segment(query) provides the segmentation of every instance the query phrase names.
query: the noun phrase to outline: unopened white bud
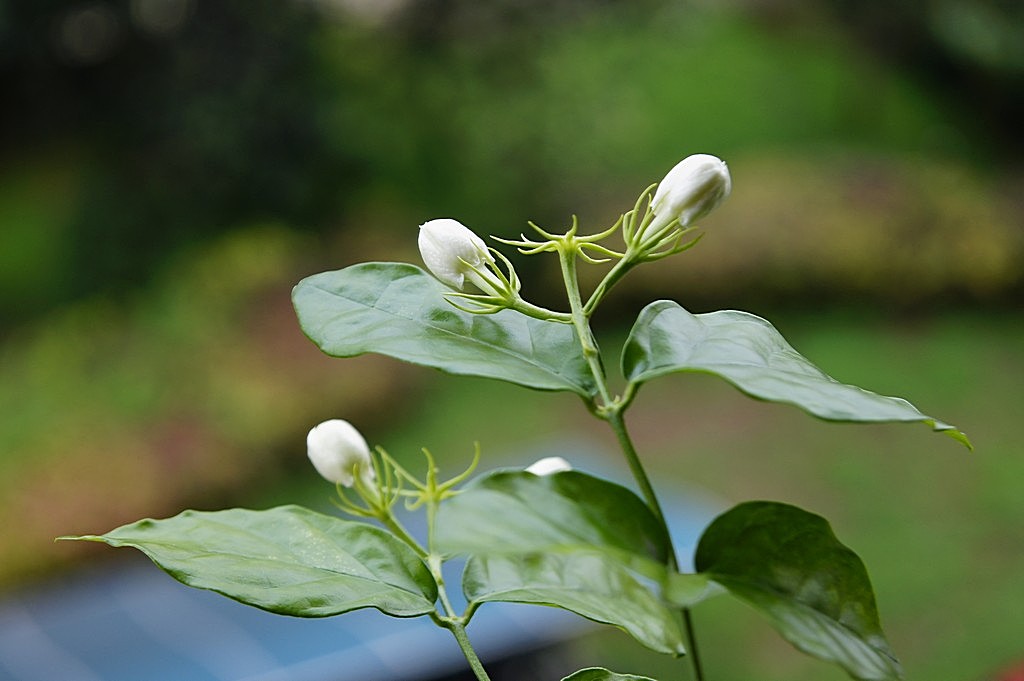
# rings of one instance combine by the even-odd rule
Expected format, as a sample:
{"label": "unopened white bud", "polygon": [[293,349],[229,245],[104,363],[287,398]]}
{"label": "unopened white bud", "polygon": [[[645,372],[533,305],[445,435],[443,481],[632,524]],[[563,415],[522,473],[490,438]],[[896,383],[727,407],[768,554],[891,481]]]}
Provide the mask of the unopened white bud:
{"label": "unopened white bud", "polygon": [[369,483],[373,481],[374,475],[369,448],[364,438],[349,422],[339,419],[334,419],[323,422],[311,429],[307,436],[307,454],[319,474],[329,481],[351,488],[354,483],[354,473],[357,473],[364,482]]}
{"label": "unopened white bud", "polygon": [[[456,220],[448,218],[441,218],[428,221],[420,226],[418,244],[421,256],[428,270],[440,281],[457,290],[463,290],[466,277],[487,292],[484,284],[491,274],[487,269],[488,264],[493,265],[495,261],[488,250],[484,241],[469,229]],[[481,277],[474,268],[485,274]]]}
{"label": "unopened white bud", "polygon": [[676,219],[684,229],[715,209],[731,193],[731,177],[726,163],[717,157],[706,154],[695,154],[684,159],[671,169],[658,186],[651,203],[651,208],[656,218],[645,229],[645,234],[652,234]]}
{"label": "unopened white bud", "polygon": [[556,456],[543,458],[537,461],[525,469],[528,472],[538,476],[545,476],[560,472],[571,471],[572,467],[568,461],[561,457]]}

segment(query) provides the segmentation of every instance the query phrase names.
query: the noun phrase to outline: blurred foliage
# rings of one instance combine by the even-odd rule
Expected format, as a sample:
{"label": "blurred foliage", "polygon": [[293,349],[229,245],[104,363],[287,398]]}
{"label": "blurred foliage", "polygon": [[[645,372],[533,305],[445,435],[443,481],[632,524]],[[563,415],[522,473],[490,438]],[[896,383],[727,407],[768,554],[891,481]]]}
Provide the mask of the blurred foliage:
{"label": "blurred foliage", "polygon": [[[317,112],[335,100],[339,87],[317,52],[317,37],[327,26],[307,3],[273,0],[205,2],[190,0],[138,0],[116,2],[69,0],[4,3],[0,21],[0,86],[15,106],[0,111],[0,137],[9,175],[17,175],[43,157],[51,163],[43,172],[71,178],[74,197],[68,197],[47,176],[27,196],[32,202],[73,202],[49,229],[51,252],[22,266],[27,270],[39,267],[50,273],[46,296],[30,291],[21,307],[5,295],[6,312],[29,317],[35,307],[144,282],[166,257],[199,239],[252,220],[277,219],[301,226],[334,214],[343,195],[338,189],[353,172],[343,148],[333,146]],[[35,232],[21,224],[17,236],[32,238]]]}
{"label": "blurred foliage", "polygon": [[[941,41],[955,2],[879,12],[869,3],[848,1],[835,7],[814,2],[737,3],[719,7],[680,0],[579,2],[431,0],[360,3],[163,0],[51,0],[0,4],[0,86],[18,105],[0,110],[0,221],[0,310],[9,326],[55,304],[100,292],[119,293],[145,282],[165,259],[201,240],[255,220],[269,219],[322,233],[415,224],[427,217],[453,214],[481,231],[511,236],[530,218],[552,227],[578,211],[585,222],[610,219],[685,153],[710,150],[730,161],[755,158],[846,165],[851,155],[872,166],[902,155],[956,169],[981,188],[988,180],[973,164],[1015,159],[1017,125],[996,125],[1022,92],[1012,58],[981,63]],[[1016,11],[995,1],[976,5],[978,31],[1021,25]],[[934,71],[962,74],[946,84],[925,68],[903,71],[890,63],[920,51],[936,45]],[[988,74],[989,96],[964,99],[959,85],[969,68]],[[881,25],[885,36],[903,30],[898,54],[862,39],[868,28]],[[836,186],[818,186],[822,192],[850,192],[840,171]],[[802,189],[770,194],[781,203]]]}
{"label": "blurred foliage", "polygon": [[999,157],[1019,160],[1024,149],[1024,138],[1018,130],[1024,112],[1024,6],[1016,0],[909,0],[896,4],[875,3],[868,0],[839,0],[825,5],[867,49],[896,67],[907,71],[937,94],[942,105],[972,119],[979,129],[992,131],[989,139]]}
{"label": "blurred foliage", "polygon": [[411,388],[401,368],[383,369],[374,361],[331,362],[303,337],[294,320],[289,295],[310,245],[281,227],[265,226],[238,232],[168,265],[144,295],[123,306],[97,299],[75,305],[39,324],[28,326],[3,348],[4,381],[0,385],[0,518],[6,539],[0,546],[0,583],[39,575],[40,571],[76,558],[81,553],[55,549],[52,538],[63,533],[117,525],[140,517],[174,513],[184,505],[230,505],[231,500],[252,502],[255,493],[304,461],[303,437],[312,423],[343,413],[370,423],[377,404]]}

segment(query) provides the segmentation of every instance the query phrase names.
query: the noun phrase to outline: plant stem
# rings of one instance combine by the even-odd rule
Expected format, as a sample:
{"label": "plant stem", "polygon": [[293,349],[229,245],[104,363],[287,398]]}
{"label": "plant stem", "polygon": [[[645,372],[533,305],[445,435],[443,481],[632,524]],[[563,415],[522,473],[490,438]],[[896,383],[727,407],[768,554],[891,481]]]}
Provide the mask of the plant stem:
{"label": "plant stem", "polygon": [[576,253],[574,244],[566,244],[559,251],[560,264],[570,306],[572,322],[575,328],[584,355],[596,384],[602,403],[596,406],[599,414],[612,405],[613,400],[608,389],[604,369],[601,363],[600,352],[590,327],[588,314],[584,311],[584,307],[580,293],[576,268]]}
{"label": "plant stem", "polygon": [[478,681],[490,681],[485,669],[470,642],[465,629],[466,618],[456,615],[447,593],[441,569],[441,558],[436,554],[431,554],[426,558],[429,568],[438,586],[438,593],[445,616],[435,616],[434,621],[441,626],[451,631]]}
{"label": "plant stem", "polygon": [[[645,469],[642,464],[630,437],[620,409],[611,409],[608,414],[606,419],[614,432],[632,473],[648,506],[663,526],[667,527],[667,522],[662,508]],[[678,569],[677,559],[669,537],[671,549],[669,559],[671,569]]]}
{"label": "plant stem", "polygon": [[430,495],[426,503],[427,521],[427,545],[429,552],[425,557],[426,563],[438,587],[438,595],[444,615],[433,618],[436,623],[451,631],[478,681],[490,681],[488,676],[480,660],[472,646],[465,631],[465,626],[468,616],[458,616],[447,593],[442,568],[442,557],[434,549],[434,532],[437,509],[440,502],[435,471],[431,462],[431,469],[428,475],[427,485]]}
{"label": "plant stem", "polygon": [[411,536],[401,523],[389,512],[379,517],[381,521],[392,533],[416,552],[420,557],[425,559],[428,555],[427,551],[423,548],[415,538]]}
{"label": "plant stem", "polygon": [[[673,571],[678,571],[678,560],[663,510],[630,437],[623,418],[621,407],[609,411],[607,419],[615,434],[636,481],[648,506],[666,530],[669,546],[668,568]],[[695,681],[703,681],[704,677],[698,649],[692,615],[689,608],[683,607],[682,611],[684,628],[687,639],[687,647]]]}
{"label": "plant stem", "polygon": [[427,564],[438,587],[439,598],[444,612],[446,621],[462,620],[456,613],[451,603],[446,590],[445,582],[441,568],[441,558],[436,554],[430,554],[427,558]]}
{"label": "plant stem", "polygon": [[583,311],[587,316],[591,315],[612,286],[616,283],[637,264],[636,260],[632,257],[632,252],[627,250],[626,255],[618,261],[599,283],[584,306]]}
{"label": "plant stem", "polygon": [[[442,557],[434,550],[434,532],[437,508],[440,501],[436,496],[432,496],[426,503],[428,537],[427,542],[429,553],[426,557],[426,562],[438,587],[439,598],[447,620],[461,620],[456,613],[449,599],[445,586],[445,582],[442,570]],[[432,471],[428,478],[428,488],[432,495],[436,495],[436,477]],[[468,638],[465,643],[468,647]],[[460,640],[460,646],[464,645]]]}
{"label": "plant stem", "polygon": [[695,681],[704,681],[704,678],[700,656],[698,650],[695,628],[690,608],[684,607],[682,610],[684,622],[684,628],[686,633],[688,648],[694,674]]}
{"label": "plant stem", "polygon": [[[572,321],[575,328],[602,402],[593,408],[594,414],[608,422],[614,432],[636,482],[647,505],[665,530],[669,546],[668,567],[671,571],[678,571],[678,560],[662,507],[628,432],[622,413],[631,401],[611,397],[597,344],[590,326],[589,319],[605,291],[628,271],[630,264],[614,268],[602,283],[605,287],[593,295],[585,307],[582,301],[576,271],[576,252],[572,244],[566,243],[559,250],[560,263],[571,311]],[[682,608],[682,623],[686,634],[690,659],[695,681],[705,681],[697,647],[692,618],[689,608]]]}
{"label": "plant stem", "polygon": [[465,628],[461,621],[448,621],[445,625],[453,634],[478,681],[490,681],[490,680],[481,662],[477,656],[469,641]]}

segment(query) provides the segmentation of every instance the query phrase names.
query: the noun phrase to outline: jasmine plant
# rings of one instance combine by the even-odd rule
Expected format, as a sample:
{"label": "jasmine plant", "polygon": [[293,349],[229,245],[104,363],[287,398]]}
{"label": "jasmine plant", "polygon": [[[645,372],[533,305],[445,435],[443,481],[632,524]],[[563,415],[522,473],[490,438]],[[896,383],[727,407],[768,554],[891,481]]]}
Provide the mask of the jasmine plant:
{"label": "jasmine plant", "polygon": [[[354,426],[338,418],[313,427],[307,438],[307,454],[319,473],[337,487],[337,506],[349,519],[288,505],[267,510],[186,511],[167,520],[142,520],[102,534],[72,538],[137,548],[178,580],[275,613],[304,617],[332,616],[369,606],[394,617],[426,617],[451,632],[478,681],[489,679],[466,630],[481,605],[501,601],[555,606],[620,629],[651,650],[685,659],[679,676],[705,680],[690,610],[707,598],[725,595],[751,605],[799,651],[842,667],[852,678],[873,681],[900,679],[903,671],[881,628],[873,590],[861,559],[838,540],[822,516],[773,500],[744,502],[719,515],[702,533],[693,560],[695,571],[681,571],[664,511],[627,426],[625,414],[643,383],[672,373],[699,372],[717,375],[754,399],[791,404],[823,420],[847,422],[921,422],[970,446],[962,432],[923,413],[903,399],[879,395],[832,379],[794,350],[769,322],[752,314],[728,310],[694,315],[672,300],[653,301],[641,311],[620,354],[621,385],[607,374],[590,321],[615,284],[636,267],[686,251],[698,242],[697,224],[730,194],[732,182],[725,162],[700,153],[683,160],[606,230],[583,236],[575,219],[563,234],[532,225],[531,237],[494,240],[526,256],[555,255],[565,288],[567,310],[551,310],[525,300],[512,260],[453,218],[432,219],[420,226],[418,243],[426,270],[407,263],[370,262],[307,277],[294,288],[293,301],[303,332],[327,354],[338,358],[377,353],[450,373],[493,378],[536,390],[573,392],[615,434],[639,495],[621,484],[576,471],[561,457],[548,457],[523,470],[499,470],[473,476],[480,452],[464,473],[443,481],[431,454],[425,449],[425,474],[413,474],[381,448],[372,451]],[[442,567],[454,558],[467,558],[461,586],[468,606],[456,610]],[[591,667],[568,675],[563,681],[641,681],[645,678]],[[426,513],[426,538],[413,537],[394,512],[398,505]],[[577,278],[580,265],[607,265],[603,279],[585,296]]]}

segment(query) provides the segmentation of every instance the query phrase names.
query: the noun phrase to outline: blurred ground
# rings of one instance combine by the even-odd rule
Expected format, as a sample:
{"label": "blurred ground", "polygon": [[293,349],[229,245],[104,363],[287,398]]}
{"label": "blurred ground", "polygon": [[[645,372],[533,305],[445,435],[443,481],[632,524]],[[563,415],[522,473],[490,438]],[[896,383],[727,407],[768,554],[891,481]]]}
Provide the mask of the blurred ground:
{"label": "blurred ground", "polygon": [[[696,249],[627,279],[598,322],[619,337],[645,300],[670,296],[696,312],[730,306],[769,316],[798,349],[839,379],[900,396],[968,431],[979,450],[970,457],[927,429],[827,427],[781,409],[748,402],[708,380],[668,381],[637,402],[636,429],[664,481],[697,484],[733,501],[760,496],[799,503],[827,516],[870,566],[890,637],[916,678],[975,679],[1020,657],[1021,552],[1020,447],[1013,436],[1024,369],[1024,166],[1021,9],[1003,2],[910,2],[883,12],[866,2],[635,2],[396,0],[387,3],[155,0],[0,3],[0,86],[13,104],[0,111],[0,458],[0,588],[10,588],[104,553],[51,542],[54,535],[94,531],[183,508],[296,501],[320,488],[303,460],[302,439],[308,427],[328,417],[347,417],[394,453],[459,452],[523,436],[523,421],[545,437],[591,428],[573,399],[547,394],[527,402],[482,383],[439,376],[377,359],[328,360],[300,335],[289,305],[289,288],[304,275],[369,259],[416,261],[415,226],[431,217],[454,216],[481,233],[515,236],[529,219],[556,230],[577,213],[585,230],[602,230],[683,155],[706,151],[727,159],[735,193],[707,223],[707,236]],[[828,671],[781,648],[758,621],[710,605],[706,629],[717,679],[776,676],[822,679]],[[558,307],[551,263],[516,260],[529,296]],[[711,640],[755,651],[743,661]],[[517,407],[516,419],[492,417],[496,405]],[[671,450],[682,435],[686,465]]]}

